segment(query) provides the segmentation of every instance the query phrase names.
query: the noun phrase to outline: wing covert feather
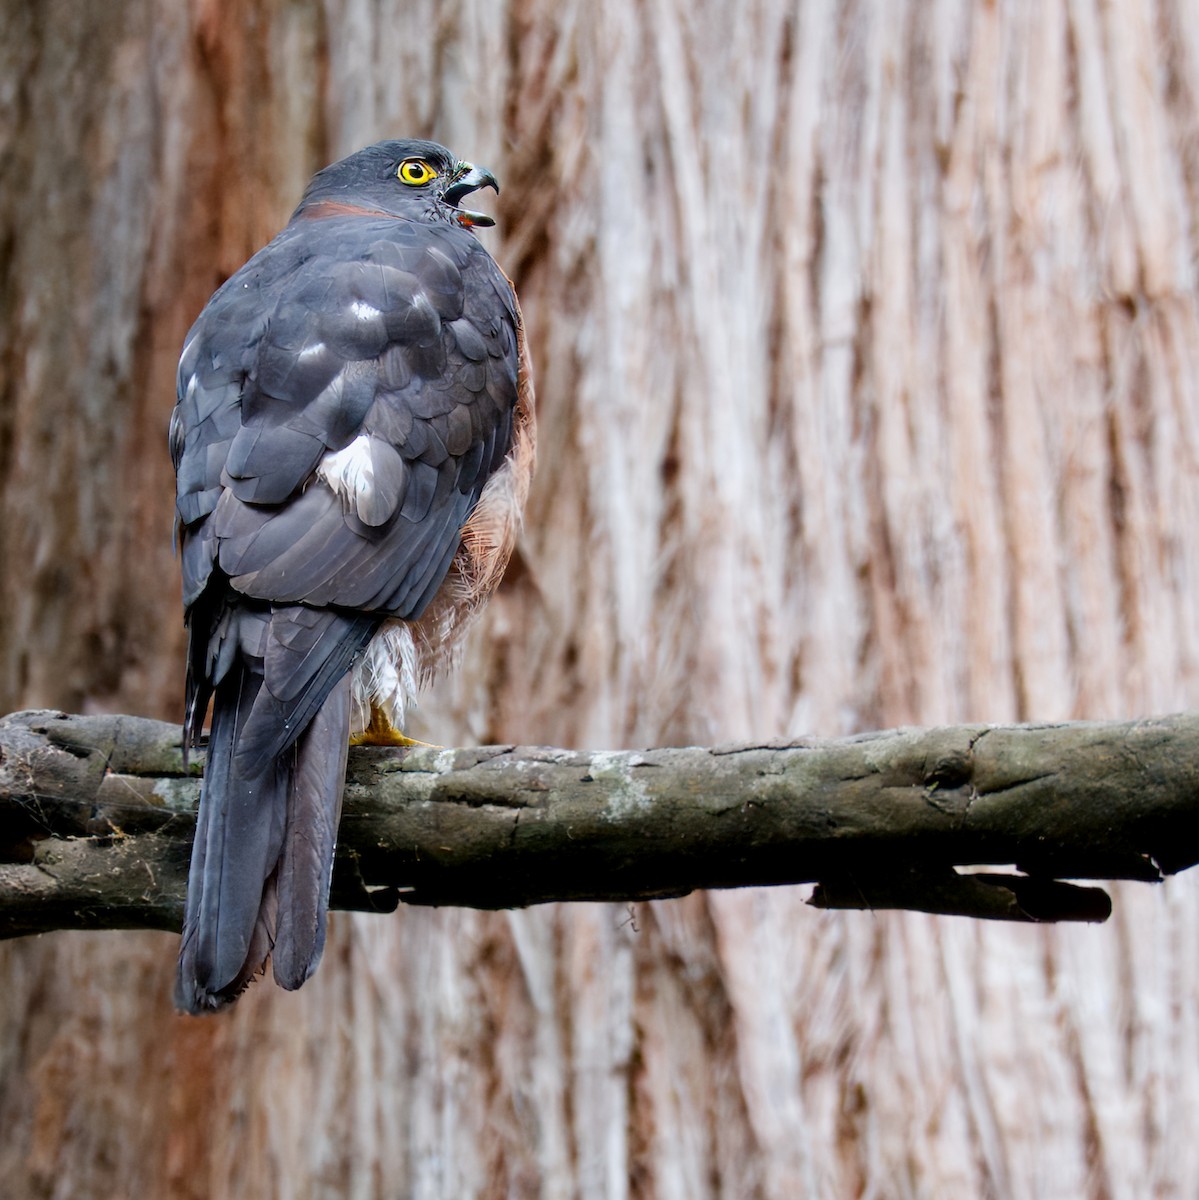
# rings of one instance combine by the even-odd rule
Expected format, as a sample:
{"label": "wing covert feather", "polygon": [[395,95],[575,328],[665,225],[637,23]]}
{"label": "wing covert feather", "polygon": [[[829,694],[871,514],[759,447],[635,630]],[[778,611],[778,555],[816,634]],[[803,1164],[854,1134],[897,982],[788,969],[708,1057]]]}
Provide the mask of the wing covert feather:
{"label": "wing covert feather", "polygon": [[[411,606],[433,595],[456,548],[462,524],[509,447],[517,371],[513,306],[506,281],[470,232],[395,220],[347,217],[319,221],[319,252],[302,246],[290,227],[222,287],[190,335],[180,367],[179,510],[188,594],[193,600],[215,567],[241,592],[262,600],[357,608],[369,603],[397,616],[417,617]],[[371,439],[368,470],[336,496],[316,470],[325,459],[364,434]],[[292,280],[303,263],[313,276],[297,289]]]}

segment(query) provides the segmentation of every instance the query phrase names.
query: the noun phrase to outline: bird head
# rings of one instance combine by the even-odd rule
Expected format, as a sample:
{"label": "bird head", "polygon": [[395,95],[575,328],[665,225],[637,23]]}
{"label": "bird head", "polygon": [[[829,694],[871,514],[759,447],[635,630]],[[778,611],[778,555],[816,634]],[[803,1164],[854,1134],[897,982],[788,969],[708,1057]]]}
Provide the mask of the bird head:
{"label": "bird head", "polygon": [[295,214],[315,215],[316,210],[365,210],[421,221],[444,221],[467,228],[493,226],[493,217],[460,207],[461,201],[479,188],[490,187],[498,193],[499,185],[491,171],[457,159],[444,145],[422,140],[395,140],[376,143],[325,168],[312,179]]}

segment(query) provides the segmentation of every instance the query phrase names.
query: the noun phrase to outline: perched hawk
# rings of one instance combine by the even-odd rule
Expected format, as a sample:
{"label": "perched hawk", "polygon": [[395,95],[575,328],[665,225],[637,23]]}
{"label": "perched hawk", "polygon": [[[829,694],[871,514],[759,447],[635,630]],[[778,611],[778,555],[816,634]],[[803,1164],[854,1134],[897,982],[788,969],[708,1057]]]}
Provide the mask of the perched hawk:
{"label": "perched hawk", "polygon": [[365,149],[317,173],[286,228],[215,292],[188,335],[180,361],[169,443],[177,475],[177,518],[189,643],[185,745],[195,744],[212,701],[211,733],[191,868],[175,999],[179,1008],[197,1014],[232,1002],[272,955],[275,982],[294,990],[313,973],[323,949],[328,892],[349,740],[397,740],[409,697],[443,662],[471,616],[495,588],[510,556],[531,474],[534,450],[533,394],[517,300],[509,282],[471,230],[494,221],[458,206],[465,196],[496,179],[433,142],[392,140]]}

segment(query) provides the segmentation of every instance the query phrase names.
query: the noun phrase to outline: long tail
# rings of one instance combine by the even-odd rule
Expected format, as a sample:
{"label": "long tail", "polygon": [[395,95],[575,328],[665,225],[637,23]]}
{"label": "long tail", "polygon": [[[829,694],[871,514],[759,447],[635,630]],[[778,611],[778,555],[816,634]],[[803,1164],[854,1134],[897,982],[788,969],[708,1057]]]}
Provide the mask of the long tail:
{"label": "long tail", "polygon": [[271,612],[231,610],[210,637],[208,656],[214,699],[211,733],[189,878],[187,905],[175,992],[176,1006],[190,1013],[212,1012],[232,1003],[273,953],[275,981],[285,988],[296,989],[312,974],[323,952],[328,891],[345,774],[350,724],[350,666],[369,638],[375,622],[359,617],[291,608]]}

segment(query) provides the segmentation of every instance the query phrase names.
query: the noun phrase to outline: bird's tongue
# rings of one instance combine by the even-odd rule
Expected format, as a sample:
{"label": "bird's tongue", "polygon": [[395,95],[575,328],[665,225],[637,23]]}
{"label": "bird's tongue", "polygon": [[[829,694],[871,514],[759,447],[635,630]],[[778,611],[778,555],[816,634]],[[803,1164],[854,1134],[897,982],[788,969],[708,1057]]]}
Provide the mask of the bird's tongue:
{"label": "bird's tongue", "polygon": [[495,225],[495,220],[489,215],[460,208],[455,215],[455,220],[462,226],[469,229],[476,227],[489,227]]}
{"label": "bird's tongue", "polygon": [[459,169],[459,177],[445,192],[445,200],[456,209],[455,219],[463,228],[488,227],[495,225],[494,218],[484,213],[458,208],[459,202],[467,196],[483,187],[490,187],[498,194],[499,186],[493,174],[486,169],[464,162]]}

